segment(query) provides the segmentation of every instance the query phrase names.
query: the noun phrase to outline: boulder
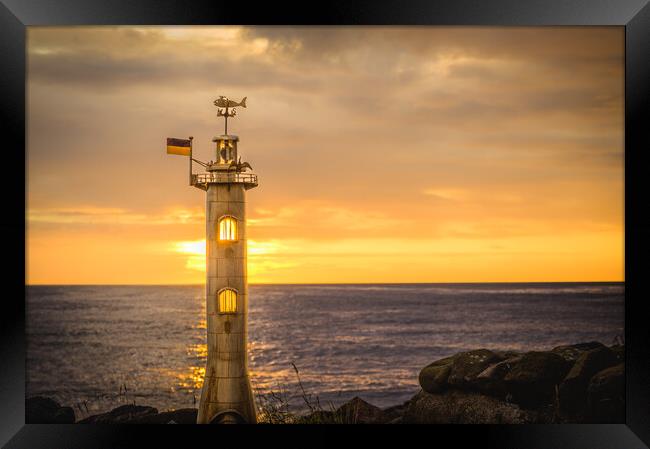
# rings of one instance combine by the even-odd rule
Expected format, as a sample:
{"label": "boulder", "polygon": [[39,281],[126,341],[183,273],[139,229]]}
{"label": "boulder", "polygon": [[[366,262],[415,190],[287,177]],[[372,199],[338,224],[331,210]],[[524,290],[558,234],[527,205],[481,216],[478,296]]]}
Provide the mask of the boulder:
{"label": "boulder", "polygon": [[623,345],[615,345],[610,348],[616,357],[618,362],[623,362],[625,358],[625,346]]}
{"label": "boulder", "polygon": [[526,408],[537,408],[554,402],[556,393],[556,387],[565,377],[571,366],[571,362],[556,353],[531,351],[522,355],[521,359],[516,362],[504,378],[505,388],[512,401]]}
{"label": "boulder", "polygon": [[332,424],[337,423],[337,421],[333,411],[328,411],[320,410],[309,414],[305,416],[298,417],[296,421],[297,424]]}
{"label": "boulder", "polygon": [[454,390],[449,390],[439,394],[432,394],[422,391],[412,398],[401,422],[411,424],[519,424],[540,422],[537,413],[520,409],[517,405],[508,403],[479,393]]}
{"label": "boulder", "polygon": [[513,358],[521,355],[521,353],[514,351],[509,350],[507,351],[501,351],[495,350],[494,353],[496,354],[503,360],[510,358]]}
{"label": "boulder", "polygon": [[596,341],[591,342],[580,343],[576,344],[559,346],[552,349],[551,352],[559,355],[566,360],[571,362],[575,362],[584,352],[606,346],[601,343]]}
{"label": "boulder", "polygon": [[595,374],[591,379],[588,386],[587,391],[588,420],[592,422],[601,423],[621,423],[625,422],[625,383],[624,362],[620,364],[610,367]]}
{"label": "boulder", "polygon": [[590,380],[596,373],[614,365],[618,362],[612,349],[602,346],[582,353],[578,358],[562,382],[559,387],[559,404],[562,411],[567,413],[571,416],[584,414],[586,406],[586,400],[587,388]]}
{"label": "boulder", "polygon": [[[396,410],[386,413],[381,409],[365,401],[356,395],[352,399],[333,411],[325,410],[317,410],[305,416],[300,417],[296,420],[298,424],[384,424],[401,416],[401,413]],[[395,407],[390,407],[390,409],[396,409],[404,406],[397,406]]]}
{"label": "boulder", "polygon": [[46,397],[37,396],[26,399],[25,408],[26,413],[25,418],[27,424],[70,424],[75,422],[75,415],[74,410],[70,407],[62,406],[54,400]]}
{"label": "boulder", "polygon": [[402,417],[405,413],[410,404],[410,400],[402,404],[393,406],[383,409],[383,413],[386,418],[387,423],[401,423]]}
{"label": "boulder", "polygon": [[478,387],[476,377],[492,364],[499,362],[503,360],[503,356],[486,349],[480,349],[471,351],[459,353],[454,357],[449,374],[446,382],[451,386],[462,389],[473,389]]}
{"label": "boulder", "polygon": [[485,394],[501,398],[504,398],[507,394],[505,382],[505,377],[522,358],[522,355],[515,355],[497,363],[490,365],[483,371],[476,376],[474,384],[475,384],[477,390]]}
{"label": "boulder", "polygon": [[435,361],[421,370],[419,376],[419,382],[423,390],[430,393],[435,393],[443,391],[448,386],[447,382],[453,362],[457,355],[445,358]]}
{"label": "boulder", "polygon": [[131,424],[196,424],[198,410],[193,408],[184,408],[186,409],[181,409],[170,411],[154,414],[149,414],[137,417],[125,422]]}
{"label": "boulder", "polygon": [[351,424],[362,424],[383,423],[388,421],[387,417],[381,409],[365,401],[358,397],[354,397],[354,398],[337,409],[334,414],[340,423]]}
{"label": "boulder", "polygon": [[304,424],[370,424],[385,423],[400,416],[394,410],[392,414],[387,414],[379,408],[369,403],[358,397],[354,397],[353,399],[347,402],[334,411],[320,410],[315,411],[305,416],[298,418],[297,423]]}
{"label": "boulder", "polygon": [[78,422],[81,423],[106,424],[118,424],[127,423],[146,416],[159,414],[156,408],[146,406],[128,405],[123,405],[105,413],[91,416],[90,416]]}

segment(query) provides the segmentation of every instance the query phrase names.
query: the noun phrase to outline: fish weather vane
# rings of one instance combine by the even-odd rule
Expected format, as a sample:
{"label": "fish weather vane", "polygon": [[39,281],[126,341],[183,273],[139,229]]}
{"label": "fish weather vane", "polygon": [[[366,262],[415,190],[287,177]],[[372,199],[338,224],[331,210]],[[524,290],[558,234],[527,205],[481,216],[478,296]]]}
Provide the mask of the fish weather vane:
{"label": "fish weather vane", "polygon": [[212,103],[218,108],[217,115],[219,117],[223,116],[225,119],[225,130],[224,134],[228,135],[228,130],[227,126],[228,122],[228,118],[236,116],[236,111],[235,107],[240,107],[246,108],[246,101],[247,97],[245,97],[239,102],[231,100],[224,96],[220,96]]}

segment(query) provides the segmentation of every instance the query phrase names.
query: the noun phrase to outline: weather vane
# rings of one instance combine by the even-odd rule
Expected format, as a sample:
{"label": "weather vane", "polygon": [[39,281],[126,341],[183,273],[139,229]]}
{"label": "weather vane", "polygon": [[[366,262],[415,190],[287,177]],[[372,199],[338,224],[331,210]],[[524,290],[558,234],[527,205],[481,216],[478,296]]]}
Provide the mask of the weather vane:
{"label": "weather vane", "polygon": [[212,103],[219,108],[217,112],[217,116],[219,117],[223,116],[225,119],[225,130],[224,134],[227,135],[228,134],[228,130],[227,126],[229,117],[234,117],[236,114],[236,110],[233,108],[240,106],[246,108],[246,101],[247,97],[245,97],[239,102],[231,100],[224,96],[220,96]]}

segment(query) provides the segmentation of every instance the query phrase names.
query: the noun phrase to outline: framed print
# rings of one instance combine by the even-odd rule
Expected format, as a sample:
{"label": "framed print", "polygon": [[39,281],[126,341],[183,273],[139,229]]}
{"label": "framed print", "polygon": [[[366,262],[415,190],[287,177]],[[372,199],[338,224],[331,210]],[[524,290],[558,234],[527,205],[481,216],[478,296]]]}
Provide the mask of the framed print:
{"label": "framed print", "polygon": [[2,331],[2,443],[9,447],[125,447],[165,443],[186,446],[206,437],[234,445],[254,436],[335,443],[352,435],[365,439],[444,438],[462,444],[506,448],[645,448],[649,441],[650,373],[643,259],[649,247],[646,183],[650,8],[644,0],[584,2],[429,2],[320,5],[316,8],[199,2],[186,9],[172,2],[7,1],[0,7],[2,38],[3,137],[6,151],[4,228],[9,252],[4,275],[7,286]]}

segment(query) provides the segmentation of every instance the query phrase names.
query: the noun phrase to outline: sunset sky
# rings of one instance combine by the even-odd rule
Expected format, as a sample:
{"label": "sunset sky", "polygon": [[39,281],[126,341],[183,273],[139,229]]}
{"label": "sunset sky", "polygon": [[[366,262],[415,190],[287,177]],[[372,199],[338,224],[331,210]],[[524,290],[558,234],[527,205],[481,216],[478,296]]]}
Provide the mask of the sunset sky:
{"label": "sunset sky", "polygon": [[165,138],[194,136],[194,157],[203,160],[214,159],[211,138],[224,130],[212,102],[219,94],[248,101],[228,126],[240,139],[239,152],[259,176],[259,187],[248,192],[249,282],[256,283],[612,281],[623,281],[624,257],[623,204],[624,195],[623,146],[624,31],[622,27],[541,28],[385,27],[32,27],[28,28],[27,277],[28,284],[175,284],[204,282],[205,192],[187,185],[187,158],[165,154]]}

